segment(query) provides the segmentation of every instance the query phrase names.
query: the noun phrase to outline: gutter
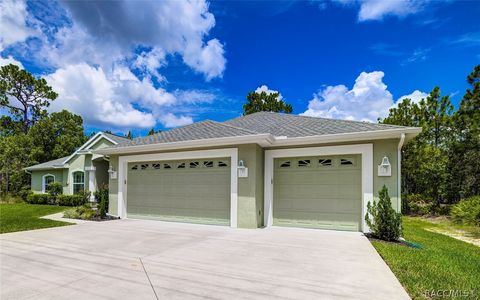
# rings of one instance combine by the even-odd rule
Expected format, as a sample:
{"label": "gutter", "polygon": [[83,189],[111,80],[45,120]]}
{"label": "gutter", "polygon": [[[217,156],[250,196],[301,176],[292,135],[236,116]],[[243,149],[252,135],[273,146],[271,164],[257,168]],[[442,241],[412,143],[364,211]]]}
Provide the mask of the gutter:
{"label": "gutter", "polygon": [[116,154],[126,154],[144,152],[164,151],[181,149],[209,147],[248,144],[256,143],[265,148],[280,146],[293,146],[311,144],[321,144],[337,142],[346,142],[385,139],[395,139],[399,137],[399,134],[415,136],[421,132],[421,128],[413,127],[405,127],[386,130],[376,131],[370,131],[351,133],[344,133],[291,138],[278,136],[276,137],[270,134],[261,134],[240,136],[205,139],[194,140],[165,143],[161,143],[142,145],[138,145],[119,147],[113,147],[105,148],[94,151],[96,153],[105,155]]}

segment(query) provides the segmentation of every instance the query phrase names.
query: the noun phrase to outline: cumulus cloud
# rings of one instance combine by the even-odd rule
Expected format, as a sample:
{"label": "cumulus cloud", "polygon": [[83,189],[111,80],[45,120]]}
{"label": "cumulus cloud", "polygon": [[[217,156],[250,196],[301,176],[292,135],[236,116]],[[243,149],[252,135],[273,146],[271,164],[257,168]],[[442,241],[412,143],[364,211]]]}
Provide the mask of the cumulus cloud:
{"label": "cumulus cloud", "polygon": [[410,94],[402,96],[396,101],[386,85],[383,80],[385,74],[381,71],[374,71],[372,72],[362,72],[355,81],[355,83],[351,89],[344,85],[328,86],[320,90],[313,95],[313,99],[309,101],[308,108],[302,115],[310,116],[361,121],[372,122],[376,122],[379,118],[383,118],[387,116],[390,108],[396,107],[404,98],[410,98],[413,102],[417,103],[429,94],[416,90]]}
{"label": "cumulus cloud", "polygon": [[23,68],[23,64],[15,59],[10,55],[11,56],[9,56],[5,58],[0,57],[0,67],[3,66],[10,64],[13,64],[18,66],[22,68]]}
{"label": "cumulus cloud", "polygon": [[74,53],[70,54],[70,58],[84,59],[82,52],[89,52],[93,49],[101,53],[92,53],[92,59],[97,64],[105,64],[105,56],[107,64],[119,56],[124,56],[137,46],[150,47],[154,49],[147,53],[141,53],[135,63],[151,71],[157,69],[165,63],[165,56],[169,54],[180,54],[186,64],[194,70],[205,75],[207,80],[217,77],[221,77],[224,71],[226,62],[223,45],[218,39],[205,40],[208,34],[215,24],[215,19],[213,14],[209,12],[208,2],[201,0],[194,1],[159,1],[143,2],[140,6],[137,2],[125,1],[105,2],[101,1],[97,2],[68,1],[62,2],[74,21],[74,26],[65,28],[64,32],[57,34],[57,40],[61,41],[56,47],[61,54],[67,49],[78,49]]}
{"label": "cumulus cloud", "polygon": [[193,119],[191,117],[185,116],[181,116],[177,117],[171,113],[168,113],[160,118],[165,127],[168,128],[176,127],[181,126],[188,125],[193,123]]}
{"label": "cumulus cloud", "polygon": [[422,11],[431,0],[390,0],[386,1],[378,0],[355,0],[351,1],[347,0],[334,0],[334,2],[340,3],[346,6],[358,7],[359,10],[358,15],[358,20],[361,21],[381,20],[388,16],[404,17]]}
{"label": "cumulus cloud", "polygon": [[59,94],[59,98],[52,104],[51,110],[68,109],[82,116],[87,124],[102,127],[123,129],[128,128],[150,128],[158,122],[167,127],[177,126],[192,123],[192,109],[186,106],[214,102],[215,95],[206,91],[173,89],[168,91],[168,80],[162,74],[162,68],[167,68],[170,57],[179,56],[186,66],[203,76],[208,81],[223,75],[226,63],[224,45],[221,41],[208,35],[215,24],[215,19],[206,0],[178,1],[155,1],[138,3],[130,1],[103,2],[61,1],[55,5],[31,3],[28,8],[24,1],[0,1],[0,51],[7,49],[15,56],[0,57],[0,65],[14,63],[21,66],[16,56],[49,74],[44,76]]}
{"label": "cumulus cloud", "polygon": [[279,93],[278,100],[282,100],[283,98],[283,97],[279,92],[279,91],[269,89],[267,85],[263,85],[259,87],[255,90],[256,93],[260,93],[264,92],[268,95],[275,93]]}
{"label": "cumulus cloud", "polygon": [[383,82],[384,73],[380,71],[369,72],[363,72],[358,76],[352,89],[348,89],[345,85],[328,86],[322,90],[314,94],[313,99],[309,101],[308,109],[302,114],[309,116],[333,118],[375,122],[378,117],[386,115],[389,109],[394,103],[392,94],[387,90],[387,86]]}
{"label": "cumulus cloud", "polygon": [[155,88],[148,78],[140,80],[127,68],[123,66],[116,66],[112,72],[106,72],[100,67],[93,67],[85,63],[69,65],[65,68],[60,68],[52,74],[46,76],[47,80],[59,94],[58,98],[50,107],[51,112],[66,109],[83,116],[86,123],[96,126],[109,126],[117,129],[130,128],[152,128],[158,120],[166,127],[173,127],[188,124],[193,122],[192,118],[187,116],[177,116],[166,112],[167,108],[177,104],[177,97],[161,88]]}
{"label": "cumulus cloud", "polygon": [[32,28],[27,26],[27,18],[28,14],[27,12],[26,3],[21,1],[0,1],[0,26],[1,30],[0,39],[0,51],[13,44],[24,41],[30,36],[35,35],[35,30]]}
{"label": "cumulus cloud", "polygon": [[403,101],[403,100],[408,98],[409,99],[414,103],[419,103],[422,99],[426,98],[429,94],[418,90],[416,90],[410,94],[406,95],[400,97],[396,103],[396,104]]}

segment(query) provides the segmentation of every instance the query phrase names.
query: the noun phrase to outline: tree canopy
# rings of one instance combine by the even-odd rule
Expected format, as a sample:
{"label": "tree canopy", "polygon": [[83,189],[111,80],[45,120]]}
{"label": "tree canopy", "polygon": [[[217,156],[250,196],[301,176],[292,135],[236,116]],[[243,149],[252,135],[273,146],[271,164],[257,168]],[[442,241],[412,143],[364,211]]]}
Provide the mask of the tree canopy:
{"label": "tree canopy", "polygon": [[250,92],[246,97],[248,102],[243,105],[243,114],[246,115],[262,111],[279,112],[288,113],[292,113],[293,109],[292,105],[286,103],[280,98],[280,94],[278,92],[274,93],[268,93],[264,91],[259,93],[255,92]]}
{"label": "tree canopy", "polygon": [[47,83],[45,79],[41,78],[36,78],[30,73],[12,64],[0,67],[0,106],[8,108],[13,117],[13,121],[22,123],[23,132],[27,133],[30,126],[47,114],[46,109],[50,104],[50,102],[56,99],[58,95]]}
{"label": "tree canopy", "polygon": [[480,65],[477,65],[466,81],[472,86],[466,92],[456,112],[448,96],[441,96],[440,87],[435,87],[426,98],[417,103],[413,103],[410,99],[405,99],[395,108],[390,109],[389,116],[379,122],[387,124],[422,127],[422,132],[402,149],[402,191],[407,194],[420,194],[433,200],[437,207],[442,203],[454,203],[466,197],[480,194],[480,134],[479,130],[480,118]]}

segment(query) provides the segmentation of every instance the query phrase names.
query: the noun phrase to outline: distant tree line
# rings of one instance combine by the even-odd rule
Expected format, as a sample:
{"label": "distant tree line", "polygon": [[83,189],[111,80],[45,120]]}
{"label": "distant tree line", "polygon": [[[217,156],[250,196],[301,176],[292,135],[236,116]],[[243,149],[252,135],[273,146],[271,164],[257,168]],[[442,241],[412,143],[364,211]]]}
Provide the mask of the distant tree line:
{"label": "distant tree line", "polygon": [[422,127],[423,131],[402,149],[402,190],[406,195],[419,195],[424,199],[433,202],[432,209],[439,208],[441,204],[451,204],[472,196],[480,194],[480,65],[477,65],[467,78],[467,82],[470,86],[466,91],[457,110],[452,106],[449,96],[442,96],[439,87],[435,87],[426,98],[417,103],[412,102],[411,99],[405,99],[395,108],[390,109],[389,116],[378,122],[388,124]]}

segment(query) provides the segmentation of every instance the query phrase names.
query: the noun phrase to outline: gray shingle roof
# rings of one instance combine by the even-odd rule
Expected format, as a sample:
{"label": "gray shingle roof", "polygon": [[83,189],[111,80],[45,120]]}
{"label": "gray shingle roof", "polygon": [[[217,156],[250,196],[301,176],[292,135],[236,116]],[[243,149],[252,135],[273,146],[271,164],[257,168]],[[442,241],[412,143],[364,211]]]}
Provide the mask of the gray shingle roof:
{"label": "gray shingle roof", "polygon": [[353,121],[311,117],[269,112],[259,112],[249,115],[240,117],[223,122],[219,122],[208,120],[173,129],[145,137],[141,137],[126,141],[110,147],[113,148],[175,142],[217,138],[264,134],[271,134],[275,136],[300,137],[344,133],[350,133],[372,131],[377,131],[402,128],[400,126],[390,125]]}
{"label": "gray shingle roof", "polygon": [[209,120],[206,120],[185,126],[158,133],[150,136],[135,138],[125,143],[121,143],[111,147],[121,147],[152,144],[176,142],[194,140],[217,138],[252,135],[258,134],[257,132],[242,128],[235,127],[227,124]]}
{"label": "gray shingle roof", "polygon": [[269,112],[260,112],[225,121],[224,124],[226,124],[254,131],[258,133],[269,133],[275,136],[300,137],[333,134],[348,133],[385,130],[402,128],[400,126],[354,121],[332,119],[312,117],[303,116]]}
{"label": "gray shingle roof", "polygon": [[64,157],[53,160],[39,164],[25,168],[27,170],[31,171],[36,170],[51,169],[55,166],[59,167],[69,156],[65,156],[67,157]]}
{"label": "gray shingle roof", "polygon": [[122,143],[130,141],[128,138],[123,137],[116,135],[104,132],[102,133],[109,138],[117,143]]}

